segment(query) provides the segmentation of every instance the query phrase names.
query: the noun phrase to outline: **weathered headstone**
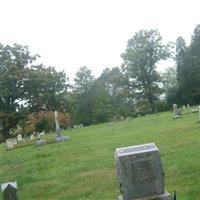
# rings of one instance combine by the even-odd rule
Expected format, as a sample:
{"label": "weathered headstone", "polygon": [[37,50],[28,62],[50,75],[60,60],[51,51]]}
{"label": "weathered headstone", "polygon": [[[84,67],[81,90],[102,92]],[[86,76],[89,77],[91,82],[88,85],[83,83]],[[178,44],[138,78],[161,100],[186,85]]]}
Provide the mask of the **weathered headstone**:
{"label": "weathered headstone", "polygon": [[14,149],[14,147],[13,140],[11,139],[7,139],[6,142],[6,149],[9,150]]}
{"label": "weathered headstone", "polygon": [[123,195],[118,199],[125,200],[134,200],[138,199],[153,200],[171,200],[171,197],[169,193],[165,192],[164,183],[164,174],[159,152],[159,151],[154,142],[149,144],[140,145],[121,148],[117,148],[115,152],[115,156],[117,172],[117,175],[119,186],[120,191]]}
{"label": "weathered headstone", "polygon": [[55,127],[56,135],[57,137],[61,136],[61,131],[58,119],[58,113],[59,112],[55,111],[55,121],[56,129]]}
{"label": "weathered headstone", "polygon": [[1,184],[1,190],[3,193],[3,199],[6,200],[19,200],[17,194],[17,183],[15,182],[7,182],[9,183],[5,183]]}
{"label": "weathered headstone", "polygon": [[196,113],[199,112],[199,109],[197,108],[191,110],[192,113]]}
{"label": "weathered headstone", "polygon": [[30,136],[30,140],[34,140],[34,134],[31,134]]}
{"label": "weathered headstone", "polygon": [[187,108],[190,108],[190,106],[191,105],[187,104]]}
{"label": "weathered headstone", "polygon": [[6,142],[6,149],[9,150],[14,149],[15,145],[17,145],[17,140],[14,138],[10,139],[7,139]]}
{"label": "weathered headstone", "polygon": [[20,141],[24,140],[23,139],[21,134],[18,134],[17,136],[17,140]]}
{"label": "weathered headstone", "polygon": [[56,137],[55,138],[56,142],[60,142],[69,140],[69,136],[62,136],[60,127],[58,119],[58,113],[59,112],[55,111],[55,119],[56,129],[55,127]]}
{"label": "weathered headstone", "polygon": [[39,133],[41,134],[39,135],[44,136],[45,135],[45,131],[43,131]]}
{"label": "weathered headstone", "polygon": [[174,117],[172,118],[177,119],[175,118],[180,118],[180,109],[177,108],[177,104],[173,104],[173,111]]}

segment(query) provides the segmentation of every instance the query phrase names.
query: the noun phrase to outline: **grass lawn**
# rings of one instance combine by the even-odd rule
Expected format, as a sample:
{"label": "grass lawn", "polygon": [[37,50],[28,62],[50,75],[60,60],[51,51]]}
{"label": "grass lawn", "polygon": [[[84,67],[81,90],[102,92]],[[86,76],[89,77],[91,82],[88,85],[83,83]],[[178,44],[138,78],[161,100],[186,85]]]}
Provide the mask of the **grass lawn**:
{"label": "grass lawn", "polygon": [[[190,113],[188,108],[181,119],[172,119],[172,113],[168,112],[136,118],[129,121],[123,121],[111,123],[107,123],[63,132],[71,137],[69,142],[55,143],[40,147],[35,147],[34,145],[23,147],[10,151],[5,151],[5,144],[0,145],[1,152],[0,163],[0,183],[17,180],[18,185],[18,194],[20,200],[115,200],[119,194],[117,186],[115,169],[114,152],[115,148],[133,145],[153,142],[159,147],[165,173],[165,177],[166,189],[170,192],[177,191],[178,200],[200,200],[200,123],[197,123],[198,119],[198,113]],[[3,199],[1,193],[0,200]]]}

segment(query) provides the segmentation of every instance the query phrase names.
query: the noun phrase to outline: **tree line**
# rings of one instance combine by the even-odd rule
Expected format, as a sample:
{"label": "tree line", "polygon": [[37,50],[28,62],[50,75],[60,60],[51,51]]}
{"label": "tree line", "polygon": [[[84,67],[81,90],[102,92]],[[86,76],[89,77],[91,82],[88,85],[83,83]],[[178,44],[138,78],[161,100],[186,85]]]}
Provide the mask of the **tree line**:
{"label": "tree line", "polygon": [[[135,33],[133,37],[128,40],[126,50],[121,55],[123,62],[121,66],[117,67],[104,69],[100,76],[96,78],[92,75],[92,71],[86,66],[81,67],[77,72],[74,80],[74,84],[70,84],[68,79],[64,71],[58,71],[53,67],[48,67],[42,64],[38,65],[34,64],[39,55],[32,55],[28,46],[23,46],[15,43],[13,46],[0,44],[0,117],[1,141],[20,131],[28,135],[33,131],[38,131],[42,130],[49,131],[53,130],[53,110],[59,111],[61,125],[64,129],[75,124],[80,124],[87,125],[106,122],[127,117],[135,117],[141,115],[167,110],[175,103],[181,105],[188,104],[199,104],[200,98],[200,25],[197,25],[192,36],[190,44],[187,46],[185,40],[180,36],[176,42],[169,42],[164,45],[161,35],[158,30],[141,30]],[[165,72],[159,73],[157,67],[161,60],[165,60],[172,57],[176,62],[176,66],[167,68]]]}

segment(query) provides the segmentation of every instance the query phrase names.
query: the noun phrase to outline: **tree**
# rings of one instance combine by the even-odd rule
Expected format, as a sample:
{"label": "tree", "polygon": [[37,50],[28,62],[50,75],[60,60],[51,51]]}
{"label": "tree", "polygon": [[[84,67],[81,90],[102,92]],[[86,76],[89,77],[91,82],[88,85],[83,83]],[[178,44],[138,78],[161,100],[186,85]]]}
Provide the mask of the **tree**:
{"label": "tree", "polygon": [[187,47],[183,38],[179,37],[176,42],[176,61],[177,65],[178,85],[179,99],[183,104],[187,103],[194,104],[198,104],[200,101],[200,25],[197,25],[192,36],[191,42],[189,46]]}
{"label": "tree", "polygon": [[[184,39],[182,37],[178,37],[176,41],[176,58],[177,72],[178,90],[175,90],[177,91],[179,95],[174,95],[178,97],[177,101],[184,104],[187,103],[189,103],[188,100],[188,93],[187,95],[188,88],[190,84],[189,77],[191,76],[187,73],[189,72],[188,70],[190,66],[190,55],[189,50]],[[174,89],[172,93],[172,94],[176,94]]]}
{"label": "tree", "polygon": [[21,112],[23,105],[22,103],[25,98],[25,90],[24,85],[27,79],[27,75],[28,67],[32,62],[36,60],[37,55],[32,56],[29,51],[29,47],[16,44],[12,46],[4,46],[0,43],[0,119],[2,122],[3,128],[2,133],[5,140],[9,135],[10,129],[15,128],[22,116],[22,112]]}
{"label": "tree", "polygon": [[64,100],[64,95],[66,95],[69,87],[68,78],[67,80],[66,75],[62,70],[61,72],[57,72],[54,67],[46,67],[42,65],[39,65],[35,66],[31,66],[29,71],[28,76],[25,87],[26,89],[27,104],[31,112],[37,112],[43,110],[52,111],[56,110],[65,111]]}
{"label": "tree", "polygon": [[190,67],[189,71],[190,77],[190,87],[188,91],[189,93],[189,98],[193,100],[192,101],[191,103],[195,104],[199,104],[200,102],[200,24],[198,25],[197,25],[192,36],[192,38],[190,46]]}
{"label": "tree", "polygon": [[92,107],[91,100],[90,89],[94,81],[94,77],[92,75],[91,70],[84,66],[83,68],[82,66],[76,74],[76,78],[74,80],[75,84],[74,85],[74,91],[76,102],[76,106],[75,110],[76,120],[78,123],[83,123],[84,125],[88,125],[92,123]]}
{"label": "tree", "polygon": [[159,85],[160,77],[156,70],[156,67],[160,60],[165,60],[171,56],[170,46],[171,48],[170,43],[165,46],[162,42],[162,38],[160,34],[157,30],[141,30],[135,34],[128,42],[126,51],[121,55],[124,61],[123,66],[123,70],[128,79],[131,83],[134,90],[135,95],[137,95],[137,101],[143,101],[148,103],[152,112],[155,112],[155,102],[159,96],[161,92]]}
{"label": "tree", "polygon": [[177,80],[177,71],[176,67],[169,67],[165,69],[164,73],[161,74],[162,81],[163,85],[164,92],[167,93],[167,91],[171,88],[176,88],[178,87],[177,83],[178,85]]}
{"label": "tree", "polygon": [[123,74],[120,68],[116,67],[109,69],[108,68],[104,70],[99,78],[99,81],[104,85],[103,87],[105,88],[107,95],[110,100],[110,104],[112,111],[111,110],[113,118],[114,117],[118,117],[122,116],[127,117],[125,116],[133,115],[133,107],[130,103],[129,91],[128,93],[127,90],[127,80],[124,78],[126,78]]}

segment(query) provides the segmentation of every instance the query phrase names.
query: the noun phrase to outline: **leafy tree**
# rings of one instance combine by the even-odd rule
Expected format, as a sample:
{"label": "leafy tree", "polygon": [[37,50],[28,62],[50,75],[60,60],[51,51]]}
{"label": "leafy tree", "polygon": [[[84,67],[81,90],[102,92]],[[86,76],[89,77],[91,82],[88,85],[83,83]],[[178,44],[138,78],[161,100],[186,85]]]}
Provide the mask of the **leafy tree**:
{"label": "leafy tree", "polygon": [[191,44],[187,47],[183,38],[179,37],[176,42],[176,61],[177,65],[178,85],[178,90],[180,102],[184,103],[196,104],[200,102],[200,25],[197,25],[192,36]]}
{"label": "leafy tree", "polygon": [[7,45],[7,46],[0,44],[0,119],[2,122],[3,128],[2,132],[3,138],[7,138],[11,129],[14,128],[22,117],[22,113],[21,111],[23,106],[21,102],[26,99],[25,94],[25,90],[24,85],[27,79],[27,75],[28,67],[37,57],[37,55],[33,56],[29,53],[29,47],[16,44],[12,46]]}
{"label": "leafy tree", "polygon": [[[178,37],[176,41],[176,58],[177,72],[178,90],[176,90],[179,93],[179,98],[176,100],[182,103],[189,103],[188,100],[188,96],[187,91],[190,84],[190,75],[187,73],[189,73],[190,63],[190,55],[189,50],[184,39],[182,37]],[[172,94],[174,94],[174,92],[175,90],[173,90]]]}
{"label": "leafy tree", "polygon": [[65,110],[64,103],[64,95],[66,94],[69,87],[65,73],[63,71],[59,72],[56,71],[55,68],[51,67],[46,67],[42,65],[37,65],[39,66],[31,66],[31,67],[28,74],[28,78],[25,85],[26,89],[27,102],[26,102],[31,112],[36,112],[43,110],[51,111],[58,110],[62,111]]}
{"label": "leafy tree", "polygon": [[190,46],[190,57],[191,63],[189,71],[190,79],[190,87],[188,91],[189,93],[188,95],[191,100],[192,98],[192,102],[190,103],[196,104],[200,103],[200,24],[198,25],[197,25],[192,36],[192,38]]}
{"label": "leafy tree", "polygon": [[99,78],[99,82],[100,80],[104,86],[102,86],[106,89],[108,98],[110,99],[110,104],[112,111],[111,110],[113,118],[114,117],[118,117],[122,116],[127,117],[125,116],[133,115],[133,107],[130,103],[129,92],[127,92],[127,80],[124,78],[126,78],[123,74],[120,68],[116,67],[115,67],[111,69],[105,69]]}
{"label": "leafy tree", "polygon": [[167,93],[167,91],[171,88],[178,88],[177,75],[177,71],[176,67],[167,67],[169,68],[165,69],[164,73],[162,73],[161,78],[162,78],[163,88],[165,93]]}
{"label": "leafy tree", "polygon": [[[136,101],[143,101],[148,103],[150,107],[152,112],[155,112],[155,101],[159,96],[161,92],[159,85],[160,77],[156,70],[156,67],[159,61],[167,59],[171,56],[170,45],[171,44],[165,45],[162,42],[162,38],[160,34],[157,30],[141,30],[135,34],[128,42],[126,51],[122,55],[124,62],[123,66],[123,70],[128,80],[132,86],[134,94],[138,97]],[[144,105],[144,103],[141,104]]]}
{"label": "leafy tree", "polygon": [[91,100],[90,89],[94,81],[94,77],[92,75],[91,70],[84,66],[83,68],[82,66],[76,74],[76,76],[74,80],[75,84],[74,85],[74,91],[76,102],[76,106],[75,110],[76,120],[78,123],[83,123],[84,125],[88,125],[92,123],[93,119],[92,118],[92,107]]}

